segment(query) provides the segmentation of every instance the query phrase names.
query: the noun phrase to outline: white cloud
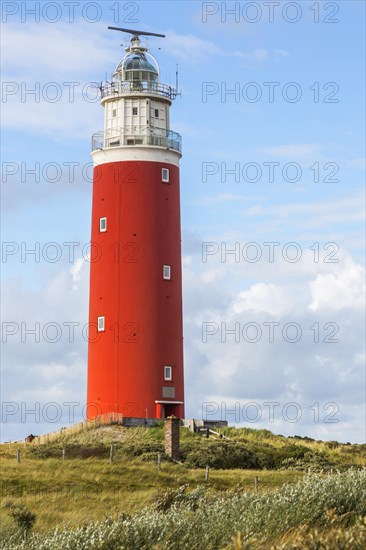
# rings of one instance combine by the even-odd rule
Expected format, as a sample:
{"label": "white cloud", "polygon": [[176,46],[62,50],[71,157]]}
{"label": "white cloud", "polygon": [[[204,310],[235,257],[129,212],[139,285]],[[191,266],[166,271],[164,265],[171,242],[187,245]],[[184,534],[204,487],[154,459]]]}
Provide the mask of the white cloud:
{"label": "white cloud", "polygon": [[282,288],[273,284],[258,283],[251,286],[249,290],[240,292],[232,307],[234,313],[239,314],[250,311],[258,313],[260,312],[267,313],[272,316],[279,316],[290,312],[293,307],[293,303],[291,297],[290,297],[288,288]]}
{"label": "white cloud", "polygon": [[[364,398],[363,392],[364,372],[362,345],[364,336],[361,314],[357,300],[362,272],[359,266],[345,254],[340,264],[314,265],[321,272],[317,275],[309,268],[307,286],[300,276],[289,275],[293,266],[287,264],[282,281],[270,281],[271,269],[277,270],[275,263],[261,268],[262,273],[267,272],[268,282],[251,284],[248,280],[247,266],[241,264],[209,265],[199,262],[196,255],[190,255],[184,266],[186,395],[189,415],[200,415],[201,402],[216,401],[225,404],[227,411],[238,401],[242,407],[250,402],[258,402],[264,411],[259,422],[245,424],[254,427],[265,427],[286,434],[295,433],[328,439],[361,440],[363,425],[358,413]],[[3,373],[7,388],[5,401],[26,401],[30,408],[33,401],[80,402],[85,401],[86,367],[86,342],[76,328],[77,339],[72,344],[64,339],[55,344],[34,344],[31,337],[23,345],[16,336],[4,346]],[[65,320],[78,322],[82,326],[86,323],[88,306],[88,263],[77,260],[72,268],[68,267],[53,275],[38,292],[27,290],[18,282],[9,283],[4,291],[5,306],[13,321],[31,326],[36,320],[44,324],[53,320],[62,325]],[[263,402],[278,402],[277,412],[293,401],[298,403],[303,415],[297,423],[292,424],[280,416],[271,424]],[[301,326],[302,336],[298,342],[290,343],[284,340],[282,331],[285,324],[294,322]],[[263,331],[260,340],[252,343],[243,339],[243,327],[248,323],[257,323]],[[323,328],[329,320],[340,325],[339,344],[330,344],[323,341],[328,332]],[[340,422],[333,424],[324,424],[325,415],[332,411],[324,408],[330,401],[339,407],[336,417]],[[202,337],[202,322],[216,323],[218,332],[203,343]],[[275,341],[269,343],[266,322],[276,322]],[[314,343],[314,330],[309,329],[316,321],[320,328],[320,342]],[[321,422],[314,423],[313,410],[315,402],[319,403]],[[328,295],[318,286],[312,287],[318,280],[333,288]],[[321,296],[325,297],[316,310],[308,306]],[[238,342],[232,332],[237,322],[240,326],[240,337]],[[333,309],[335,297],[346,309]],[[222,322],[228,331],[224,339],[221,329]],[[228,422],[233,422],[233,416],[227,415]],[[239,282],[232,284],[236,276]]]}
{"label": "white cloud", "polygon": [[[303,232],[306,228],[317,227],[329,227],[331,224],[347,222],[364,222],[365,218],[364,199],[364,192],[358,192],[351,195],[346,195],[342,197],[315,203],[309,203],[303,202],[266,206],[259,204],[245,210],[243,214],[254,216],[262,215],[271,218],[271,232],[277,226],[292,219],[298,225],[301,219],[301,228]],[[260,224],[263,223],[261,219]]]}
{"label": "white cloud", "polygon": [[349,260],[340,272],[336,273],[319,274],[314,281],[309,282],[312,297],[312,301],[308,309],[315,311],[321,309],[327,309],[331,311],[346,308],[352,308],[362,309],[365,305],[365,270],[360,266]]}
{"label": "white cloud", "polygon": [[235,51],[231,54],[239,58],[247,59],[255,61],[263,61],[268,59],[269,57],[269,53],[267,49],[263,48],[258,48],[260,49],[255,49],[249,52]]}
{"label": "white cloud", "polygon": [[30,77],[42,78],[47,77],[47,81],[53,81],[60,82],[60,78],[65,78],[69,82],[71,74],[76,80],[83,79],[92,72],[103,70],[110,65],[113,49],[110,36],[105,34],[105,25],[101,23],[90,24],[80,21],[73,25],[61,22],[51,25],[47,23],[27,24],[11,24],[3,25],[2,32],[2,40],[3,44],[2,53],[3,66],[8,75],[15,76],[22,81],[26,80]]}
{"label": "white cloud", "polygon": [[77,290],[78,286],[77,287],[77,282],[80,281],[82,274],[83,267],[86,261],[82,258],[78,258],[75,262],[73,266],[71,267],[70,272],[71,273],[74,284],[73,285],[73,290]]}
{"label": "white cloud", "polygon": [[177,34],[174,30],[170,29],[165,32],[166,36],[162,49],[163,53],[171,56],[182,62],[186,62],[196,64],[202,64],[208,59],[215,56],[224,54],[223,50],[220,48],[213,42],[199,38],[191,34],[183,35]]}
{"label": "white cloud", "polygon": [[298,161],[303,159],[314,158],[321,159],[325,148],[322,144],[307,143],[309,144],[286,144],[278,146],[272,147],[261,148],[260,151],[265,153],[276,157],[294,159]]}
{"label": "white cloud", "polygon": [[[98,130],[98,111],[99,107],[98,103],[90,103],[83,98],[81,85],[73,102],[69,102],[66,96],[61,96],[61,100],[55,103],[30,101],[24,102],[14,100],[8,103],[4,111],[2,120],[3,128],[19,131],[23,133],[36,134],[42,134],[51,138],[55,141],[61,141],[65,138],[74,140],[80,138],[89,139],[92,134]],[[102,124],[102,112],[99,112],[99,128]]]}
{"label": "white cloud", "polygon": [[355,365],[362,366],[364,366],[366,362],[366,353],[364,352],[359,352],[361,353],[356,353],[353,360]]}
{"label": "white cloud", "polygon": [[253,200],[253,197],[249,196],[235,194],[231,194],[227,193],[225,194],[221,194],[214,196],[205,196],[200,199],[197,201],[201,204],[207,204],[227,202],[235,202],[242,201]]}
{"label": "white cloud", "polygon": [[190,266],[192,263],[192,258],[193,257],[189,256],[186,255],[182,257],[182,265],[185,266]]}
{"label": "white cloud", "polygon": [[[3,72],[3,86],[7,92],[4,96],[2,123],[3,127],[33,134],[45,134],[60,142],[66,136],[73,139],[82,137],[87,138],[100,128],[95,126],[99,99],[97,90],[90,84],[105,78],[105,70],[112,72],[119,55],[123,56],[124,52],[115,51],[109,36],[105,32],[105,25],[101,23],[91,24],[79,22],[75,33],[75,25],[60,22],[56,25],[41,23],[27,26],[25,31],[25,25],[4,25],[2,34],[3,46],[2,52]],[[100,125],[102,125],[102,111],[100,110]],[[33,95],[30,90],[36,90]]]}
{"label": "white cloud", "polygon": [[[61,264],[53,264],[46,279],[46,273],[41,274],[45,280],[38,290],[32,290],[26,287],[20,279],[11,279],[4,283],[2,304],[4,326],[9,327],[9,323],[14,323],[16,328],[15,334],[4,338],[3,352],[2,371],[11,377],[13,372],[22,372],[25,378],[21,377],[19,381],[22,385],[32,375],[32,366],[37,366],[38,372],[42,371],[41,365],[51,365],[47,368],[52,370],[52,364],[62,365],[69,369],[69,374],[72,378],[72,364],[86,359],[86,340],[83,331],[88,319],[88,309],[89,265],[85,260],[77,260],[71,268]],[[42,378],[32,377],[32,383],[38,384]],[[27,331],[35,328],[38,322],[38,328],[35,335]],[[74,329],[70,328],[70,323],[74,323]],[[54,381],[58,378],[56,369]]]}
{"label": "white cloud", "polygon": [[217,268],[211,269],[205,271],[201,274],[201,278],[204,283],[210,283],[222,280],[224,278],[225,274],[225,270],[222,266],[221,268]]}
{"label": "white cloud", "polygon": [[256,63],[285,57],[289,54],[283,50],[276,50],[272,53],[265,48],[257,48],[248,51],[225,49],[219,47],[212,41],[202,39],[191,34],[184,35],[178,34],[173,30],[169,29],[166,33],[166,38],[162,50],[167,55],[169,55],[182,62],[197,65],[205,63],[210,59],[218,57],[233,57],[247,61],[252,61]]}
{"label": "white cloud", "polygon": [[[238,404],[241,412],[249,402],[258,403],[263,414],[257,423],[240,417],[240,423],[257,428],[264,427],[285,434],[309,435],[316,438],[361,441],[364,436],[364,420],[358,413],[364,402],[365,375],[362,350],[364,343],[364,323],[359,298],[362,287],[362,268],[344,251],[336,264],[315,263],[311,253],[306,255],[300,267],[285,262],[265,263],[253,266],[240,262],[225,263],[225,288],[220,288],[218,280],[206,285],[198,284],[203,274],[199,271],[196,276],[191,270],[197,269],[197,257],[193,256],[192,263],[184,268],[185,310],[185,339],[186,385],[191,404],[195,404],[196,415],[202,414],[202,403],[213,402],[219,407],[218,417],[226,418],[230,423],[235,421],[235,414],[224,415]],[[302,417],[295,424],[284,419],[282,412],[291,401],[297,403]],[[221,257],[219,253],[200,267],[210,271],[220,265]],[[278,403],[274,422],[270,422],[265,402]],[[285,337],[295,337],[291,327],[295,322],[300,329],[298,342],[290,343]],[[312,284],[318,280],[330,285],[331,289],[327,295],[316,283],[314,291]],[[274,323],[274,341],[269,341],[269,323]],[[320,302],[317,310],[309,307],[314,303],[315,293]],[[333,307],[338,295],[338,309]],[[250,283],[263,279],[269,282]],[[224,404],[224,412],[219,408]],[[317,406],[319,415],[315,416]]]}
{"label": "white cloud", "polygon": [[258,204],[257,205],[250,207],[245,210],[245,215],[250,216],[256,216],[261,215],[266,213],[266,210],[262,205]]}
{"label": "white cloud", "polygon": [[281,57],[288,57],[290,56],[289,52],[283,49],[277,49],[276,51],[275,49],[275,54],[276,54]]}

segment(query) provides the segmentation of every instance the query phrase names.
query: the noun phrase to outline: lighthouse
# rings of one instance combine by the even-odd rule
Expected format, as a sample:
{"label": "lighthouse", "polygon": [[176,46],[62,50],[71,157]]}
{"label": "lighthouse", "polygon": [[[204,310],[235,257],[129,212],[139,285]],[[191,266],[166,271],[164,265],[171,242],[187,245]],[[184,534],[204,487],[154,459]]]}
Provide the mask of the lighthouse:
{"label": "lighthouse", "polygon": [[124,56],[115,69],[112,81],[100,86],[101,104],[104,109],[104,131],[94,134],[92,140],[93,177],[90,276],[87,400],[87,418],[117,413],[127,417],[148,418],[184,417],[184,397],[180,204],[179,162],[181,157],[181,135],[170,130],[170,108],[177,95],[177,89],[160,81],[159,65],[140,40],[140,35],[165,36],[139,31],[109,27],[132,35]]}

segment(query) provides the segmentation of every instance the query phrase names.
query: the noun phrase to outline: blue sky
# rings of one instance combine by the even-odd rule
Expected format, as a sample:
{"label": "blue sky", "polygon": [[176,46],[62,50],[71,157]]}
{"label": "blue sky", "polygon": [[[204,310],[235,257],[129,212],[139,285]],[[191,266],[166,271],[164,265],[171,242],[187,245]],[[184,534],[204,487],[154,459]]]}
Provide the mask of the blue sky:
{"label": "blue sky", "polygon": [[[220,403],[241,413],[226,417],[254,427],[266,427],[278,433],[306,435],[317,438],[361,441],[365,439],[365,386],[363,306],[364,278],[364,2],[315,2],[272,3],[275,17],[269,22],[268,2],[79,2],[71,18],[65,2],[40,14],[37,22],[28,12],[35,2],[4,2],[2,37],[3,93],[2,112],[2,226],[3,254],[3,321],[19,328],[17,334],[2,337],[2,400],[20,411],[3,418],[2,439],[16,439],[33,432],[49,431],[66,423],[65,416],[53,424],[41,413],[38,425],[30,414],[22,420],[20,410],[48,403],[85,402],[87,346],[80,329],[87,323],[89,265],[87,259],[91,212],[90,151],[91,134],[103,127],[103,111],[88,84],[107,79],[123,55],[124,34],[106,30],[111,24],[167,34],[165,39],[151,38],[147,44],[160,63],[162,82],[174,84],[177,62],[182,95],[171,107],[171,129],[182,134],[181,191],[184,281],[184,314],[187,416],[202,417],[203,403],[217,403],[221,417],[226,414]],[[57,344],[42,338],[37,342],[23,330],[36,324],[58,323],[64,330]],[[281,330],[287,323],[301,327],[302,337],[296,342],[287,342]],[[249,322],[263,331],[258,342],[244,340],[242,331]],[[64,322],[79,322],[74,343],[66,335]],[[239,341],[223,334],[223,326],[241,329]],[[262,414],[256,423],[245,415],[250,404]],[[40,261],[20,253],[39,245]],[[279,333],[269,342],[268,323],[278,323]],[[218,330],[203,342],[202,331],[208,326]],[[268,413],[268,403],[278,403],[274,420]],[[69,242],[75,243],[75,261],[69,262]],[[336,326],[338,342],[324,342]],[[314,342],[314,322],[320,325],[320,342]],[[40,178],[25,173],[39,163]],[[239,257],[225,256],[225,247],[238,250]],[[302,414],[294,423],[287,414],[288,409]],[[268,242],[275,243],[273,262],[268,256]],[[258,262],[249,261],[254,250],[262,253]],[[210,241],[213,255],[201,256]],[[70,181],[70,162],[76,167],[74,181]],[[62,252],[59,261],[52,262],[54,250]],[[294,251],[302,255],[298,262],[290,262]],[[70,101],[69,92],[71,81],[76,92]],[[23,94],[36,86],[36,96]],[[56,177],[54,163],[60,167],[59,182]],[[270,182],[269,165],[276,171]],[[315,8],[319,10],[319,22],[315,22]],[[274,91],[273,101],[269,96],[270,85]],[[237,176],[224,172],[237,169]],[[236,89],[238,96],[224,92]],[[318,422],[313,410],[320,409]],[[61,97],[53,102],[55,90]]]}

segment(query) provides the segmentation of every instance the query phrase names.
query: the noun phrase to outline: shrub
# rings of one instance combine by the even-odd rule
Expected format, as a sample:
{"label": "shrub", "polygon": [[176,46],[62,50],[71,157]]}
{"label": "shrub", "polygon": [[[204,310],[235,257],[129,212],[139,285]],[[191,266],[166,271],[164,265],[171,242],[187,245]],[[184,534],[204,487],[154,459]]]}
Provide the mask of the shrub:
{"label": "shrub", "polygon": [[321,453],[316,453],[311,451],[307,451],[304,455],[297,457],[293,457],[287,458],[282,461],[281,468],[284,469],[293,469],[303,471],[310,471],[314,472],[329,471],[335,466],[326,456]]}
{"label": "shrub", "polygon": [[[95,457],[96,458],[104,458],[109,457],[109,446],[100,444],[101,445],[96,445],[86,444],[82,445],[76,444],[68,444],[66,447],[66,454],[67,458],[74,458],[83,459]],[[43,459],[50,458],[60,458],[62,454],[63,445],[47,444],[33,447],[29,450],[31,457]]]}
{"label": "shrub", "polygon": [[259,469],[262,467],[260,457],[245,444],[232,442],[220,441],[207,441],[205,445],[198,445],[190,443],[181,446],[182,457],[187,467],[202,468],[208,466],[218,469],[232,469],[236,468],[251,469]]}
{"label": "shrub", "polygon": [[25,507],[24,505],[16,505],[12,502],[8,502],[3,506],[8,509],[9,514],[14,520],[19,528],[27,534],[32,528],[36,520],[36,515]]}
{"label": "shrub", "polygon": [[155,495],[154,500],[153,509],[158,511],[165,512],[173,506],[178,507],[183,505],[187,508],[192,511],[196,510],[205,499],[206,491],[206,487],[202,486],[199,486],[189,492],[189,484],[184,484],[176,489],[168,488],[161,490]]}

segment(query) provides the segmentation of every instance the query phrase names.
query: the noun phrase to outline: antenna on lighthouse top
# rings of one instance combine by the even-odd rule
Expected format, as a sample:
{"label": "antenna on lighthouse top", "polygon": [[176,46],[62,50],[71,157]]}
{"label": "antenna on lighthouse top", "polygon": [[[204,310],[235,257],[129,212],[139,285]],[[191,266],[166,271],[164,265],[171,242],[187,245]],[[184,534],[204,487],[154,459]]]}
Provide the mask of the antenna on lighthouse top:
{"label": "antenna on lighthouse top", "polygon": [[161,34],[153,33],[145,31],[134,30],[130,29],[116,27],[108,26],[108,29],[113,30],[117,30],[123,32],[125,32],[137,37],[140,36],[150,36],[161,37],[165,37],[165,35]]}

